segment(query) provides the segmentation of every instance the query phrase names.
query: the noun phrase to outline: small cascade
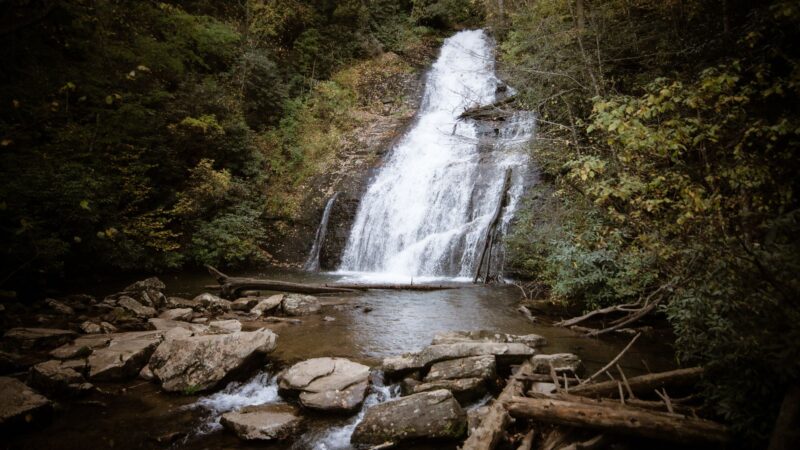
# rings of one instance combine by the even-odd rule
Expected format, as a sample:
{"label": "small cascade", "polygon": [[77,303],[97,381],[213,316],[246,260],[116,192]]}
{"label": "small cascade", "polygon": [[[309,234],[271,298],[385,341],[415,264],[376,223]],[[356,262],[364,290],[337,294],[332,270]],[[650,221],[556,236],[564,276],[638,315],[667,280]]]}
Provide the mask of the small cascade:
{"label": "small cascade", "polygon": [[221,429],[220,418],[224,413],[242,408],[247,406],[274,403],[282,401],[278,393],[277,376],[268,372],[262,372],[246,382],[233,382],[227,385],[223,390],[200,399],[189,407],[206,409],[210,414],[206,422],[198,428],[197,433],[204,434]]}
{"label": "small cascade", "polygon": [[303,267],[304,270],[309,271],[318,271],[320,267],[320,252],[325,239],[331,210],[340,192],[335,192],[329,199],[326,204],[321,221],[316,233],[314,242],[310,253]]}
{"label": "small cascade", "polygon": [[[534,133],[534,116],[529,113],[517,113],[503,122],[490,125],[469,119],[458,119],[467,108],[494,103],[498,95],[504,95],[504,85],[495,75],[493,45],[482,29],[459,32],[444,42],[440,55],[429,73],[418,120],[394,148],[362,198],[345,249],[340,270],[344,272],[374,272],[386,277],[471,277],[477,268],[486,230],[493,221],[498,197],[503,189],[507,168],[512,170],[507,202],[499,220],[495,221],[498,236],[504,233],[518,205],[528,174],[528,158],[524,145]],[[502,268],[502,252],[496,250],[492,255],[492,268]]]}

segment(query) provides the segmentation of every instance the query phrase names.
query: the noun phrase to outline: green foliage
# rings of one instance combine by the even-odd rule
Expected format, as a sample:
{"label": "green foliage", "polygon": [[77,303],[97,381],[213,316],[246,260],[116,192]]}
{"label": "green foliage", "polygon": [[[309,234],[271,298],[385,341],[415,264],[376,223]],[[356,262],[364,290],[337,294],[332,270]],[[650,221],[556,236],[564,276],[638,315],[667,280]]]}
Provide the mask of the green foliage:
{"label": "green foliage", "polygon": [[470,0],[413,0],[413,6],[412,17],[421,24],[438,28],[447,28],[482,25],[484,16],[484,5],[482,1]]}
{"label": "green foliage", "polygon": [[[666,296],[664,311],[676,334],[678,356],[686,363],[706,365],[710,373],[706,393],[712,408],[735,428],[741,447],[764,447],[784,391],[800,371],[798,280],[800,234],[796,175],[800,169],[796,155],[800,136],[798,55],[795,47],[800,11],[793,2],[774,1],[761,5],[733,5],[722,18],[709,2],[637,2],[633,4],[611,0],[587,5],[583,30],[569,2],[544,1],[509,9],[501,49],[502,68],[519,91],[520,102],[539,112],[541,138],[532,150],[552,188],[538,193],[509,244],[515,265],[549,287],[551,297],[587,309],[644,298],[654,294]],[[668,282],[675,288],[657,291]]]}

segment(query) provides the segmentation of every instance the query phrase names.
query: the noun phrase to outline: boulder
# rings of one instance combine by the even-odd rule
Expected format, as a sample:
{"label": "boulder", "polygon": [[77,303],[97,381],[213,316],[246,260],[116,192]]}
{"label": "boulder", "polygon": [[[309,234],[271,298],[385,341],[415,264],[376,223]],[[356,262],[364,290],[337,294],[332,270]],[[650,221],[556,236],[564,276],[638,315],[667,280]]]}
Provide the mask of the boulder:
{"label": "boulder", "polygon": [[284,298],[284,294],[279,294],[264,298],[258,298],[257,304],[249,311],[253,314],[260,316],[267,312],[272,310],[280,306]]}
{"label": "boulder", "polygon": [[292,395],[299,395],[300,403],[305,407],[316,410],[349,412],[358,409],[366,396],[369,385],[369,367],[343,358],[331,358],[325,357],[307,360],[296,364],[281,374],[278,381],[280,391]]}
{"label": "boulder", "polygon": [[145,331],[137,332],[120,333],[113,335],[106,335],[112,337],[107,347],[96,348],[88,358],[89,378],[93,380],[116,380],[136,377],[163,338],[164,331]]}
{"label": "boulder", "polygon": [[115,326],[108,322],[102,321],[101,320],[100,325],[101,329],[103,333],[114,333],[118,331],[118,330]]}
{"label": "boulder", "polygon": [[190,308],[173,308],[165,311],[160,314],[158,318],[163,319],[170,320],[191,321],[194,311]]}
{"label": "boulder", "polygon": [[19,347],[23,349],[28,349],[37,348],[37,349],[58,347],[70,341],[77,336],[77,333],[68,330],[41,328],[12,328],[6,332],[4,336],[5,340],[13,342]]}
{"label": "boulder", "polygon": [[128,286],[123,290],[126,292],[136,292],[148,290],[162,291],[166,289],[166,285],[157,277],[151,277],[144,280],[138,281]]}
{"label": "boulder", "polygon": [[63,303],[53,299],[46,299],[45,302],[52,310],[59,314],[64,315],[74,315],[75,312],[73,308]]}
{"label": "boulder", "polygon": [[133,314],[137,317],[142,318],[148,318],[156,316],[156,310],[152,307],[143,305],[139,302],[132,298],[128,296],[121,296],[117,301],[117,305],[121,307],[125,310]]}
{"label": "boulder", "polygon": [[569,353],[560,353],[556,354],[546,354],[535,355],[531,360],[533,367],[533,372],[541,374],[550,374],[550,366],[552,365],[556,373],[559,374],[566,372],[573,373],[578,373],[582,366],[581,360],[576,355]]}
{"label": "boulder", "polygon": [[39,394],[17,379],[6,377],[0,377],[0,430],[13,430],[28,424],[40,422],[49,417],[52,410],[52,403],[46,398]]}
{"label": "boulder", "polygon": [[548,344],[545,338],[537,334],[517,335],[503,333],[499,333],[486,330],[477,330],[475,331],[454,331],[438,333],[433,338],[432,345],[445,344],[449,344],[461,342],[484,342],[507,343],[519,343],[527,345],[531,347],[540,347]]}
{"label": "boulder", "polygon": [[199,303],[203,307],[210,311],[217,313],[222,313],[230,311],[231,307],[231,302],[211,294],[207,293],[203,293],[194,298],[194,301]]}
{"label": "boulder", "polygon": [[249,311],[259,302],[259,298],[255,297],[242,297],[231,302],[231,309],[237,311]]}
{"label": "boulder", "polygon": [[[75,365],[57,360],[52,360],[40,363],[30,368],[28,375],[28,384],[40,391],[50,394],[74,394],[91,389],[92,385],[85,382],[83,375],[77,371]],[[79,361],[78,367],[86,362]]]}
{"label": "boulder", "polygon": [[442,380],[465,378],[477,378],[485,380],[493,380],[496,376],[496,364],[494,355],[487,355],[444,361],[433,364],[425,378],[426,382]]}
{"label": "boulder", "polygon": [[165,331],[177,328],[188,330],[192,333],[202,334],[208,332],[209,327],[206,325],[199,324],[182,321],[171,320],[160,318],[152,318],[147,321],[157,330],[163,330]]}
{"label": "boulder", "polygon": [[521,362],[536,353],[534,349],[524,344],[516,343],[468,342],[458,342],[460,343],[432,345],[427,347],[417,354],[411,354],[395,357],[385,358],[382,365],[384,372],[388,374],[421,369],[433,363],[446,360],[457,359],[475,356],[495,355],[497,364],[511,364]]}
{"label": "boulder", "polygon": [[320,304],[317,298],[309,295],[292,294],[285,295],[281,305],[284,313],[289,316],[300,316],[312,314],[318,312],[320,309]]}
{"label": "boulder", "polygon": [[166,339],[158,347],[149,362],[150,368],[165,391],[191,393],[213,388],[231,372],[242,367],[254,357],[271,352],[276,346],[277,336],[266,328],[255,331],[225,334],[190,336]]}
{"label": "boulder", "polygon": [[397,443],[403,441],[422,439],[460,439],[465,435],[467,427],[467,416],[449,390],[436,390],[435,391],[420,393],[378,404],[367,409],[362,420],[356,427],[351,437],[351,443],[359,445],[378,445],[388,442]]}
{"label": "boulder", "polygon": [[198,310],[202,308],[201,302],[190,299],[186,299],[178,297],[168,297],[165,302],[165,307],[170,308],[189,308],[194,310]]}
{"label": "boulder", "polygon": [[89,321],[84,321],[80,326],[82,331],[87,334],[98,334],[103,332],[102,327],[97,323]]}
{"label": "boulder", "polygon": [[209,322],[209,332],[218,334],[225,333],[232,333],[237,332],[242,330],[242,324],[239,320],[233,319],[226,320],[218,320]]}
{"label": "boulder", "polygon": [[65,360],[86,357],[90,355],[95,348],[103,347],[109,344],[112,338],[107,335],[86,335],[78,338],[70,344],[66,344],[51,351],[49,355],[56,359]]}
{"label": "boulder", "polygon": [[298,415],[298,411],[295,407],[285,404],[268,404],[266,405],[250,406],[234,412],[229,412],[222,415],[220,422],[225,428],[233,432],[242,439],[249,440],[260,440],[265,441],[286,439],[298,433],[303,419]]}
{"label": "boulder", "polygon": [[470,403],[482,397],[487,394],[486,380],[479,378],[465,378],[461,379],[447,379],[428,382],[420,382],[406,384],[406,394],[413,394],[444,389],[450,391],[460,404],[465,405]]}

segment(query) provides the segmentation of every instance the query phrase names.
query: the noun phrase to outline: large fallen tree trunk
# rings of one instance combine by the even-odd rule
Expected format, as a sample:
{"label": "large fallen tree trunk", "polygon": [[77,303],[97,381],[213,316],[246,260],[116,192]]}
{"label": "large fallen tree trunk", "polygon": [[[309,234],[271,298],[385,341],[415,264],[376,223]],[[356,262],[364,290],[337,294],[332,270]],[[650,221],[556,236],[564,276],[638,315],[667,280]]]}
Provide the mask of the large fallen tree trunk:
{"label": "large fallen tree trunk", "polygon": [[431,291],[453,289],[459,288],[462,286],[430,285],[398,284],[359,284],[337,283],[326,283],[324,286],[328,287],[350,289],[355,290],[398,290],[421,291]]}
{"label": "large fallen tree trunk", "polygon": [[491,450],[498,444],[511,420],[505,407],[504,403],[523,394],[525,379],[533,374],[533,364],[528,360],[522,364],[516,372],[510,377],[506,386],[496,400],[490,405],[489,410],[476,429],[472,430],[468,438],[462,446],[460,450]]}
{"label": "large fallen tree trunk", "polygon": [[538,421],[568,426],[586,427],[611,432],[686,444],[707,443],[724,444],[730,439],[726,427],[716,422],[674,414],[643,410],[618,404],[595,402],[585,399],[579,403],[556,399],[526,398],[516,397],[507,403],[508,410],[512,416],[531,419]]}
{"label": "large fallen tree trunk", "polygon": [[[627,379],[629,385],[634,394],[651,394],[655,389],[670,388],[678,388],[689,387],[696,383],[701,377],[704,371],[702,367],[695,367],[633,377]],[[592,397],[593,396],[618,396],[619,390],[619,383],[616,381],[608,381],[592,384],[584,384],[569,389],[569,394]]]}
{"label": "large fallen tree trunk", "polygon": [[248,290],[256,291],[260,290],[310,294],[322,294],[345,293],[374,289],[379,290],[398,290],[429,291],[459,288],[459,286],[399,284],[323,284],[325,285],[294,283],[275,280],[241,277],[229,277],[215,268],[207,265],[206,267],[209,272],[219,283],[220,295],[227,298],[237,297],[240,292]]}
{"label": "large fallen tree trunk", "polygon": [[274,280],[237,277],[230,277],[211,266],[206,266],[211,275],[215,277],[219,283],[222,297],[231,298],[236,297],[238,292],[245,290],[262,290],[310,294],[344,293],[349,292],[356,292],[352,289],[285,282]]}
{"label": "large fallen tree trunk", "polygon": [[476,120],[503,121],[512,114],[512,110],[504,109],[500,107],[508,106],[516,102],[516,97],[512,96],[488,105],[481,106],[470,108],[461,113],[458,118],[463,119],[468,118]]}

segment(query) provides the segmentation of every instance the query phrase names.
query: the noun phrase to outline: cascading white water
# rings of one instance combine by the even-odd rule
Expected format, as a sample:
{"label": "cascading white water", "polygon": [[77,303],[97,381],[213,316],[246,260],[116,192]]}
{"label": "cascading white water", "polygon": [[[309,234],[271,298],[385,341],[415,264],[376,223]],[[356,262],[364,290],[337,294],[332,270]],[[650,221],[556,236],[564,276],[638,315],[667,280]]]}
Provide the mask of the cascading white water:
{"label": "cascading white water", "polygon": [[500,82],[495,76],[493,48],[483,30],[461,31],[445,41],[439,57],[430,71],[418,120],[394,149],[363,197],[348,240],[340,269],[346,272],[377,272],[399,276],[470,276],[477,262],[476,248],[490,222],[501,188],[506,167],[513,168],[511,198],[503,216],[503,228],[508,225],[522,190],[528,158],[518,144],[528,139],[533,132],[533,117],[529,114],[517,114],[502,128],[484,130],[472,121],[458,120],[459,116],[466,108],[493,103]]}

